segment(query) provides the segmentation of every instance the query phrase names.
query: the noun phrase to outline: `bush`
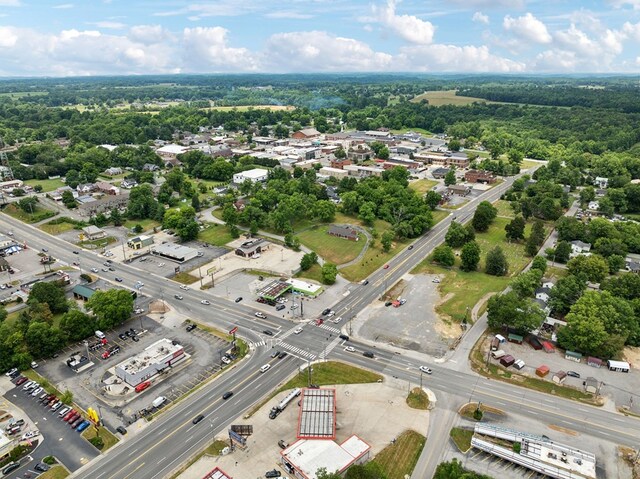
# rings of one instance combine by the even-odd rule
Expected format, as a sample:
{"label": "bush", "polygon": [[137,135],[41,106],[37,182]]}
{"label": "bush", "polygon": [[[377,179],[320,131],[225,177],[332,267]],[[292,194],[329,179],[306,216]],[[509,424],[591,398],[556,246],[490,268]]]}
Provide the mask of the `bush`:
{"label": "bush", "polygon": [[57,463],[56,459],[52,456],[47,456],[41,461],[49,465],[52,465]]}
{"label": "bush", "polygon": [[81,279],[90,283],[94,280],[93,279],[89,274],[83,273],[80,276]]}
{"label": "bush", "polygon": [[480,421],[481,420],[483,416],[483,412],[479,408],[475,410],[473,414],[473,418],[478,421]]}
{"label": "bush", "polygon": [[101,450],[104,446],[104,442],[102,438],[98,436],[88,439],[90,440],[88,441],[98,449]]}

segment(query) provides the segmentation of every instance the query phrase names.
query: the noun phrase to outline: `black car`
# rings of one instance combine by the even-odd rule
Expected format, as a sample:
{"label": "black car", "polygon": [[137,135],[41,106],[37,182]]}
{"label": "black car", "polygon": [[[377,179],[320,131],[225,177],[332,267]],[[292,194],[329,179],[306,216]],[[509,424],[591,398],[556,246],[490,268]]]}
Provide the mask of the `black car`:
{"label": "black car", "polygon": [[116,431],[120,433],[122,435],[126,435],[127,433],[127,431],[125,427],[123,426],[118,426],[116,429]]}
{"label": "black car", "polygon": [[326,309],[322,311],[322,315],[324,316],[328,315],[331,311],[331,309],[330,308],[326,308]]}
{"label": "black car", "polygon": [[265,474],[265,478],[274,478],[281,477],[281,472],[276,469],[272,469],[274,470],[267,471]]}
{"label": "black car", "polygon": [[114,270],[115,272],[115,268],[111,267],[109,267],[108,270],[113,272]]}
{"label": "black car", "polygon": [[580,375],[580,374],[574,371],[567,371],[567,375],[571,377],[578,378],[582,377]]}
{"label": "black car", "polygon": [[128,335],[124,333],[120,333],[118,336],[121,340],[125,341],[129,337]]}
{"label": "black car", "polygon": [[284,351],[278,354],[278,359],[282,359],[287,356],[288,353]]}
{"label": "black car", "polygon": [[79,251],[78,250],[74,250],[73,253],[74,254],[79,254]]}
{"label": "black car", "polygon": [[[20,463],[16,462],[14,462],[9,464],[1,470],[4,475],[6,475],[20,467]],[[272,476],[275,477],[279,477],[277,476]]]}
{"label": "black car", "polygon": [[41,472],[45,472],[49,470],[50,468],[50,466],[48,464],[41,462],[34,466],[34,470]]}
{"label": "black car", "polygon": [[263,333],[264,334],[268,336],[272,336],[275,334],[272,331],[268,330],[264,330]]}
{"label": "black car", "polygon": [[275,358],[279,356],[280,352],[281,351],[275,350],[273,353],[272,351],[271,358]]}
{"label": "black car", "polygon": [[139,337],[135,335],[134,335],[130,338],[135,342],[139,342]]}
{"label": "black car", "polygon": [[233,396],[234,393],[232,391],[228,391],[224,393],[222,397],[223,400],[226,400]]}
{"label": "black car", "polygon": [[369,280],[363,280],[365,281],[361,284],[366,285],[370,284],[369,283]]}
{"label": "black car", "polygon": [[239,297],[235,299],[235,302],[238,303],[242,301],[244,299],[241,297]]}
{"label": "black car", "polygon": [[278,304],[275,309],[278,311],[285,309],[285,305],[283,304]]}
{"label": "black car", "polygon": [[115,281],[118,282],[122,282],[123,280],[123,279],[119,277],[115,277]]}
{"label": "black car", "polygon": [[204,419],[204,415],[201,414],[197,416],[192,420],[192,422],[194,425],[199,423],[200,422]]}
{"label": "black car", "polygon": [[186,327],[186,331],[189,332],[197,328],[197,325],[195,324],[190,324]]}
{"label": "black car", "polygon": [[412,250],[414,246],[415,245],[409,245],[408,250]]}

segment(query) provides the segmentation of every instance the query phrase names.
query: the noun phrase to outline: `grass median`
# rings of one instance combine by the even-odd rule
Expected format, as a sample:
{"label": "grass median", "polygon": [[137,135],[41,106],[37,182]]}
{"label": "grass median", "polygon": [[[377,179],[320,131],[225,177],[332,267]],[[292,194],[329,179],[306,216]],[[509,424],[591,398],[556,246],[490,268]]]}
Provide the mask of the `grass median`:
{"label": "grass median", "polygon": [[373,461],[379,464],[385,473],[388,479],[403,479],[411,475],[421,453],[425,443],[425,437],[414,431],[410,430],[404,432],[394,440],[392,444],[386,447],[374,457]]}

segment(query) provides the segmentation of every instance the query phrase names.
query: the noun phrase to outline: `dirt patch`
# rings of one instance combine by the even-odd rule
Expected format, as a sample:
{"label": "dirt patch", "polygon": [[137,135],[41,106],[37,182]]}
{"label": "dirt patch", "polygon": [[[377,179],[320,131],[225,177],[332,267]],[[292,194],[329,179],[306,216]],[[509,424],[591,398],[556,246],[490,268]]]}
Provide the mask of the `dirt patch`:
{"label": "dirt patch", "polygon": [[391,289],[386,292],[385,297],[388,299],[392,300],[397,298],[401,296],[404,290],[407,285],[405,281],[402,279],[396,283]]}
{"label": "dirt patch", "polygon": [[578,436],[578,432],[563,427],[551,424],[548,427],[553,430],[566,434],[570,436]]}
{"label": "dirt patch", "polygon": [[626,347],[623,352],[623,356],[625,360],[629,363],[631,367],[633,367],[640,364],[640,347]]}
{"label": "dirt patch", "polygon": [[459,337],[461,333],[460,325],[451,321],[450,317],[439,312],[438,311],[438,306],[449,300],[453,295],[453,293],[448,293],[436,303],[435,308],[437,316],[437,320],[434,324],[434,329],[442,338],[451,339]]}

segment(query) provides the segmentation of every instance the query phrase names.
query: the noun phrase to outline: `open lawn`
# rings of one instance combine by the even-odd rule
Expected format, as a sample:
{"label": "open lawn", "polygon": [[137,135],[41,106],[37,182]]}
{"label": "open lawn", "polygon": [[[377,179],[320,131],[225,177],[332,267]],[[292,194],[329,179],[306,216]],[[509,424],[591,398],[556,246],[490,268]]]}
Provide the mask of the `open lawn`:
{"label": "open lawn", "polygon": [[65,184],[62,180],[58,178],[59,179],[51,179],[41,180],[35,179],[27,180],[23,183],[28,186],[34,187],[37,185],[42,185],[42,192],[49,192],[61,187],[65,186]]}
{"label": "open lawn", "polygon": [[[376,373],[340,362],[329,361],[322,363],[317,363],[312,365],[312,383],[322,386],[325,385],[350,384],[375,383],[383,377]],[[308,372],[305,368],[297,375],[291,379],[278,390],[283,391],[299,387],[308,387]]]}
{"label": "open lawn", "polygon": [[434,134],[428,130],[421,128],[404,128],[402,129],[394,129],[390,131],[394,134],[403,134],[408,132],[412,132],[419,133],[428,137],[432,136]]}
{"label": "open lawn", "polygon": [[436,210],[432,211],[432,216],[434,221],[434,225],[437,224],[444,219],[451,213],[447,212],[449,211]]}
{"label": "open lawn", "polygon": [[68,471],[64,466],[60,465],[55,465],[45,472],[38,476],[39,479],[64,479],[70,475]]}
{"label": "open lawn", "polygon": [[77,245],[90,250],[102,248],[108,245],[116,242],[116,237],[108,236],[103,238],[94,240],[80,241]]}
{"label": "open lawn", "polygon": [[465,429],[457,427],[453,427],[450,432],[450,436],[458,448],[461,452],[466,453],[471,447],[471,439],[474,433],[474,431],[470,429]]}
{"label": "open lawn", "polygon": [[514,218],[515,214],[509,202],[505,200],[499,200],[492,204],[497,208],[498,212],[498,217]]}
{"label": "open lawn", "polygon": [[[393,257],[409,245],[412,240],[394,241],[389,252],[384,252],[378,239],[373,247],[369,247],[361,260],[354,264],[340,270],[340,274],[345,278],[354,282],[363,280],[371,274],[393,259]],[[378,232],[382,234],[383,230]]]}
{"label": "open lawn", "polygon": [[427,393],[421,388],[417,387],[410,391],[406,400],[408,406],[414,409],[427,410],[429,406],[429,399]]}
{"label": "open lawn", "polygon": [[541,163],[537,161],[527,160],[523,160],[521,164],[521,170],[526,170],[533,167],[541,165]]}
{"label": "open lawn", "polygon": [[217,246],[224,246],[228,243],[234,240],[234,239],[229,232],[227,227],[223,225],[216,224],[212,224],[198,233],[198,240]]}
{"label": "open lawn", "polygon": [[8,204],[2,211],[10,216],[26,223],[36,223],[45,220],[54,216],[57,214],[55,211],[49,210],[37,205],[33,212],[27,213],[14,204]]}
{"label": "open lawn", "polygon": [[419,180],[410,182],[409,187],[421,195],[425,195],[428,191],[432,190],[433,187],[439,183],[435,180],[421,179]]}
{"label": "open lawn", "polygon": [[[439,290],[442,297],[447,299],[436,307],[437,312],[458,322],[462,321],[466,315],[480,299],[489,293],[502,291],[509,283],[512,277],[516,275],[532,260],[524,254],[524,243],[507,243],[504,227],[510,220],[506,218],[495,218],[488,232],[476,234],[476,240],[481,248],[481,258],[478,271],[472,272],[462,272],[458,268],[460,260],[456,257],[456,267],[451,270],[432,264],[428,257],[411,272],[416,274],[423,273],[442,275]],[[484,273],[484,260],[487,252],[497,245],[501,246],[507,258],[509,266],[509,276],[503,277],[492,276]],[[529,235],[531,226],[529,222],[525,230],[525,236]]]}
{"label": "open lawn", "polygon": [[322,283],[321,266],[318,264],[314,264],[310,269],[306,271],[302,271],[295,275],[298,278],[303,278],[311,280],[321,284]]}
{"label": "open lawn", "polygon": [[425,99],[428,101],[430,106],[439,106],[447,105],[464,106],[477,102],[494,103],[500,103],[490,101],[480,98],[456,96],[456,90],[445,90],[443,91],[427,91],[424,93],[415,97],[410,101],[417,103]]}
{"label": "open lawn", "polygon": [[410,430],[404,432],[397,437],[395,443],[389,445],[377,454],[373,460],[380,465],[389,479],[403,479],[411,475],[424,446],[425,442],[425,437],[414,431]]}
{"label": "open lawn", "polygon": [[29,91],[25,92],[10,92],[0,93],[0,97],[8,97],[12,99],[19,99],[25,97],[30,97],[45,96],[49,94],[47,91]]}
{"label": "open lawn", "polygon": [[188,285],[196,282],[199,281],[199,278],[188,273],[184,272],[179,272],[181,273],[176,274],[172,279],[177,282]]}
{"label": "open lawn", "polygon": [[309,229],[298,234],[301,243],[315,252],[326,261],[339,265],[350,261],[357,257],[364,247],[366,243],[366,239],[363,235],[359,235],[359,241],[352,241],[334,236],[328,234],[329,225],[324,225],[318,227]]}
{"label": "open lawn", "polygon": [[49,234],[53,235],[57,235],[67,231],[73,230],[76,226],[74,224],[67,222],[63,222],[57,223],[54,219],[53,222],[50,221],[39,226],[39,230],[40,229]]}
{"label": "open lawn", "polygon": [[138,224],[142,227],[142,231],[144,232],[153,230],[153,228],[158,228],[162,225],[159,222],[152,219],[139,219],[137,220],[128,220],[122,225],[126,228],[131,230]]}
{"label": "open lawn", "polygon": [[[99,434],[100,438],[102,438],[104,445],[101,450],[103,453],[110,448],[116,444],[117,444],[118,440],[113,434],[104,427],[99,427]],[[89,440],[97,435],[95,427],[91,426],[81,433],[85,439]]]}

